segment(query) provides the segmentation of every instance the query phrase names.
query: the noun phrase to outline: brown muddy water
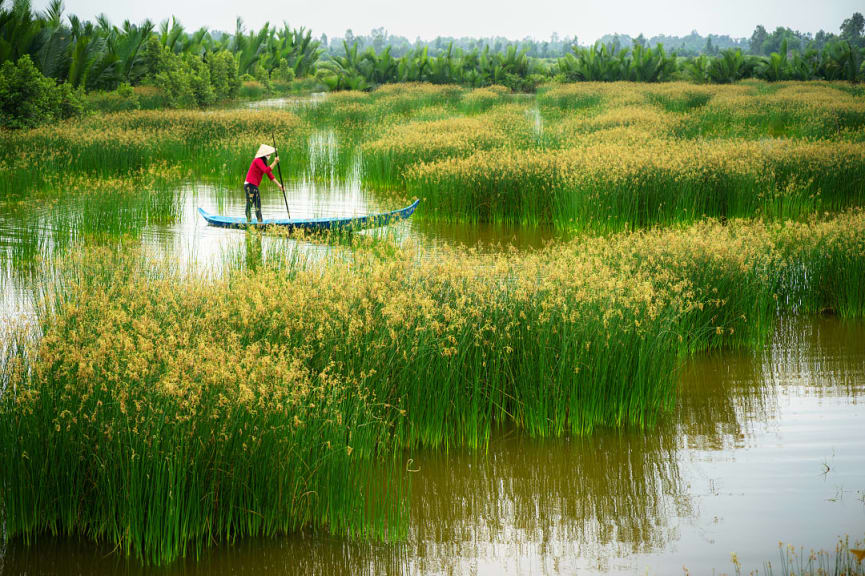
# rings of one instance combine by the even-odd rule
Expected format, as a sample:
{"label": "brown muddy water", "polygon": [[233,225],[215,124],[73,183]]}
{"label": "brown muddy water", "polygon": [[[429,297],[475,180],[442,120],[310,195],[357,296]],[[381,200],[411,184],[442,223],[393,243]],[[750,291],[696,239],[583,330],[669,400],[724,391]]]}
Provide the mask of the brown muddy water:
{"label": "brown muddy water", "polygon": [[829,318],[780,320],[769,345],[759,353],[729,352],[703,356],[688,362],[681,370],[677,410],[652,431],[600,431],[587,438],[533,441],[514,431],[499,431],[486,452],[409,453],[412,482],[408,537],[405,542],[388,544],[356,542],[313,534],[239,542],[163,568],[146,568],[88,543],[42,539],[28,547],[13,541],[0,554],[0,575],[95,574],[165,575],[350,574],[675,574],[734,573],[731,554],[736,553],[746,573],[779,559],[778,541],[811,549],[833,549],[839,537],[865,538],[865,325]]}

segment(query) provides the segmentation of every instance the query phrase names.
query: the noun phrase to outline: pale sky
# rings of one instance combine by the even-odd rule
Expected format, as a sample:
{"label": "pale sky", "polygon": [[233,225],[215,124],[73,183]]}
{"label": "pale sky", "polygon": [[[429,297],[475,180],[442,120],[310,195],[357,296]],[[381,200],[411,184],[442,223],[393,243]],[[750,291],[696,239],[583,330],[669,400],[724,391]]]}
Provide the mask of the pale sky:
{"label": "pale sky", "polygon": [[[758,23],[771,30],[780,25],[815,34],[820,29],[837,33],[842,21],[856,11],[865,12],[865,0],[719,0],[708,2],[697,0],[608,0],[604,1],[572,0],[435,0],[426,4],[406,0],[357,0],[269,1],[227,0],[195,1],[159,0],[65,0],[66,12],[88,20],[103,12],[117,25],[127,18],[137,23],[147,18],[158,22],[174,14],[188,31],[202,27],[231,32],[237,16],[241,16],[248,27],[258,28],[266,22],[311,28],[315,37],[325,32],[329,37],[343,36],[346,29],[351,28],[355,34],[369,34],[372,29],[383,26],[389,33],[414,40],[418,36],[426,40],[441,36],[502,36],[516,40],[530,36],[538,40],[548,39],[553,32],[570,37],[577,36],[580,43],[590,43],[606,33],[645,34],[647,38],[657,34],[684,35],[695,29],[702,34],[728,34],[734,37],[749,37]],[[41,10],[48,4],[48,0],[33,0],[34,9]]]}

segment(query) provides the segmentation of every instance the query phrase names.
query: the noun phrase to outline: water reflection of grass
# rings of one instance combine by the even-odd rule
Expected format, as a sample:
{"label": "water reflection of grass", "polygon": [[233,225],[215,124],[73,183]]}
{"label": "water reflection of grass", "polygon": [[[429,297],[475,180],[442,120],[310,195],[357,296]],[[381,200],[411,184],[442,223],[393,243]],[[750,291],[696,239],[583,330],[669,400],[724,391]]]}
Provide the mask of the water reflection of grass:
{"label": "water reflection of grass", "polygon": [[53,193],[42,190],[32,190],[30,198],[5,202],[0,213],[0,228],[4,237],[0,252],[0,265],[7,266],[17,274],[29,274],[41,261],[50,260],[63,254],[69,247],[117,241],[124,236],[137,235],[148,225],[171,223],[179,217],[183,198],[172,185],[152,173],[131,176],[128,180],[110,179],[94,181],[87,177],[75,176],[56,180],[63,192]]}
{"label": "water reflection of grass", "polygon": [[3,367],[8,390],[0,404],[0,464],[8,532],[28,539],[42,532],[83,533],[113,541],[129,554],[160,563],[234,537],[291,532],[303,527],[378,538],[398,536],[405,529],[401,449],[486,447],[495,428],[510,424],[535,437],[585,435],[601,428],[648,430],[673,406],[677,366],[683,356],[706,350],[757,346],[766,341],[777,309],[815,311],[830,306],[846,317],[860,317],[865,309],[859,286],[847,277],[861,277],[865,215],[854,211],[825,221],[779,225],[734,221],[602,238],[580,238],[535,252],[491,254],[461,249],[442,249],[434,259],[419,258],[413,250],[367,240],[327,258],[262,259],[214,277],[206,278],[134,251],[107,247],[73,252],[40,314],[42,337],[28,355],[14,355]]}
{"label": "water reflection of grass", "polygon": [[495,556],[498,548],[516,549],[533,566],[540,558],[601,563],[606,566],[618,557],[661,550],[677,537],[677,529],[669,523],[671,507],[675,506],[681,515],[688,516],[689,501],[677,468],[677,436],[664,427],[652,434],[603,431],[589,437],[540,442],[516,435],[497,434],[486,454],[473,453],[435,454],[421,452],[415,455],[419,472],[412,475],[411,526],[407,544],[422,572],[442,569],[435,563],[452,558],[448,571],[461,572],[472,559]]}
{"label": "water reflection of grass", "polygon": [[856,403],[865,391],[865,384],[862,377],[865,373],[865,358],[838,352],[846,342],[865,342],[865,326],[857,322],[847,322],[834,316],[829,316],[818,322],[803,325],[794,318],[779,318],[779,328],[775,331],[772,345],[764,352],[763,365],[776,368],[765,375],[766,380],[774,384],[780,383],[801,388],[806,394],[820,396],[843,396]]}
{"label": "water reflection of grass", "polygon": [[[865,575],[865,565],[862,561],[865,557],[865,542],[859,540],[851,543],[849,535],[840,539],[833,550],[807,550],[803,547],[798,547],[778,542],[779,558],[776,562],[768,561],[762,566],[763,574],[770,576],[860,576]],[[732,562],[735,574],[739,576],[746,573],[736,554],[732,554]],[[752,574],[757,573],[752,571],[747,573]]]}

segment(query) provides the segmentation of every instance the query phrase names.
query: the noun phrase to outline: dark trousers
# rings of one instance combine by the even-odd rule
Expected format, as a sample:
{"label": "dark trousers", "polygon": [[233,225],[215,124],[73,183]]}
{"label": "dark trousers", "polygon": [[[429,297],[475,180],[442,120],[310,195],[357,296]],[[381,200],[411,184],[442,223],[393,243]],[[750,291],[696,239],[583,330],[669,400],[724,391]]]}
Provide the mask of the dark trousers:
{"label": "dark trousers", "polygon": [[262,216],[260,195],[258,187],[249,183],[245,183],[244,188],[246,195],[246,219],[249,223],[251,219],[251,209],[254,205],[256,213],[256,218],[259,223],[263,220]]}

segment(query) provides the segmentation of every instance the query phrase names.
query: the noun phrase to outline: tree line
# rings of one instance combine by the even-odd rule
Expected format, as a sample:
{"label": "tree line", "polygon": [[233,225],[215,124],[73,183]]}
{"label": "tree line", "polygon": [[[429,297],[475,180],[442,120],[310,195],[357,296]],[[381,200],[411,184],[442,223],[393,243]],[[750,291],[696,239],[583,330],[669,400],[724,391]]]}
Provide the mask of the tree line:
{"label": "tree line", "polygon": [[[260,30],[247,30],[239,17],[231,34],[202,28],[188,31],[174,17],[157,25],[148,20],[138,25],[125,20],[119,27],[101,16],[90,22],[64,15],[61,0],[53,0],[44,12],[34,12],[29,0],[0,0],[0,109],[8,126],[12,117],[60,117],[77,114],[87,93],[107,107],[136,105],[147,91],[133,91],[138,86],[152,88],[153,107],[203,107],[222,101],[287,87],[300,78],[332,90],[365,90],[384,83],[407,82],[455,83],[469,86],[504,85],[515,91],[532,91],[538,84],[550,81],[632,81],[655,82],[683,79],[699,82],[727,83],[746,78],[762,78],[769,81],[815,79],[861,81],[865,76],[865,20],[859,12],[843,22],[838,35],[822,33],[813,38],[781,27],[770,33],[758,26],[749,42],[750,50],[737,45],[695,54],[667,51],[662,43],[620,36],[589,46],[579,46],[574,39],[560,57],[539,57],[537,46],[497,39],[491,43],[437,42],[406,47],[378,28],[371,44],[352,38],[343,39],[339,51],[328,45],[326,37],[315,39],[309,29],[264,25]],[[45,101],[45,107],[25,107],[32,91]],[[571,42],[552,38],[561,45]]]}
{"label": "tree line", "polygon": [[[606,34],[597,41],[614,49],[626,48],[632,49],[636,45],[653,48],[660,44],[682,57],[705,55],[716,56],[723,50],[739,48],[746,54],[765,56],[780,50],[781,42],[786,38],[790,50],[815,49],[820,52],[826,44],[839,39],[849,40],[863,48],[863,20],[861,14],[856,14],[842,22],[839,35],[821,30],[815,34],[805,33],[786,27],[778,27],[769,33],[763,25],[758,25],[750,38],[734,38],[728,35],[710,34],[703,36],[695,30],[684,36],[656,35],[648,38],[641,34],[635,37],[625,34]],[[579,43],[577,37],[561,36],[554,32],[548,40],[541,40],[528,37],[516,42],[503,37],[474,38],[470,37],[440,37],[427,41],[418,38],[412,41],[403,36],[390,34],[381,26],[364,35],[356,34],[349,28],[342,37],[329,38],[325,33],[318,38],[326,55],[343,55],[343,40],[350,45],[357,43],[361,52],[371,47],[377,52],[390,45],[392,55],[401,57],[414,50],[426,47],[430,56],[439,56],[451,47],[470,51],[476,48],[482,51],[487,45],[493,53],[506,51],[511,44],[518,44],[530,58],[555,59],[565,56]]]}

